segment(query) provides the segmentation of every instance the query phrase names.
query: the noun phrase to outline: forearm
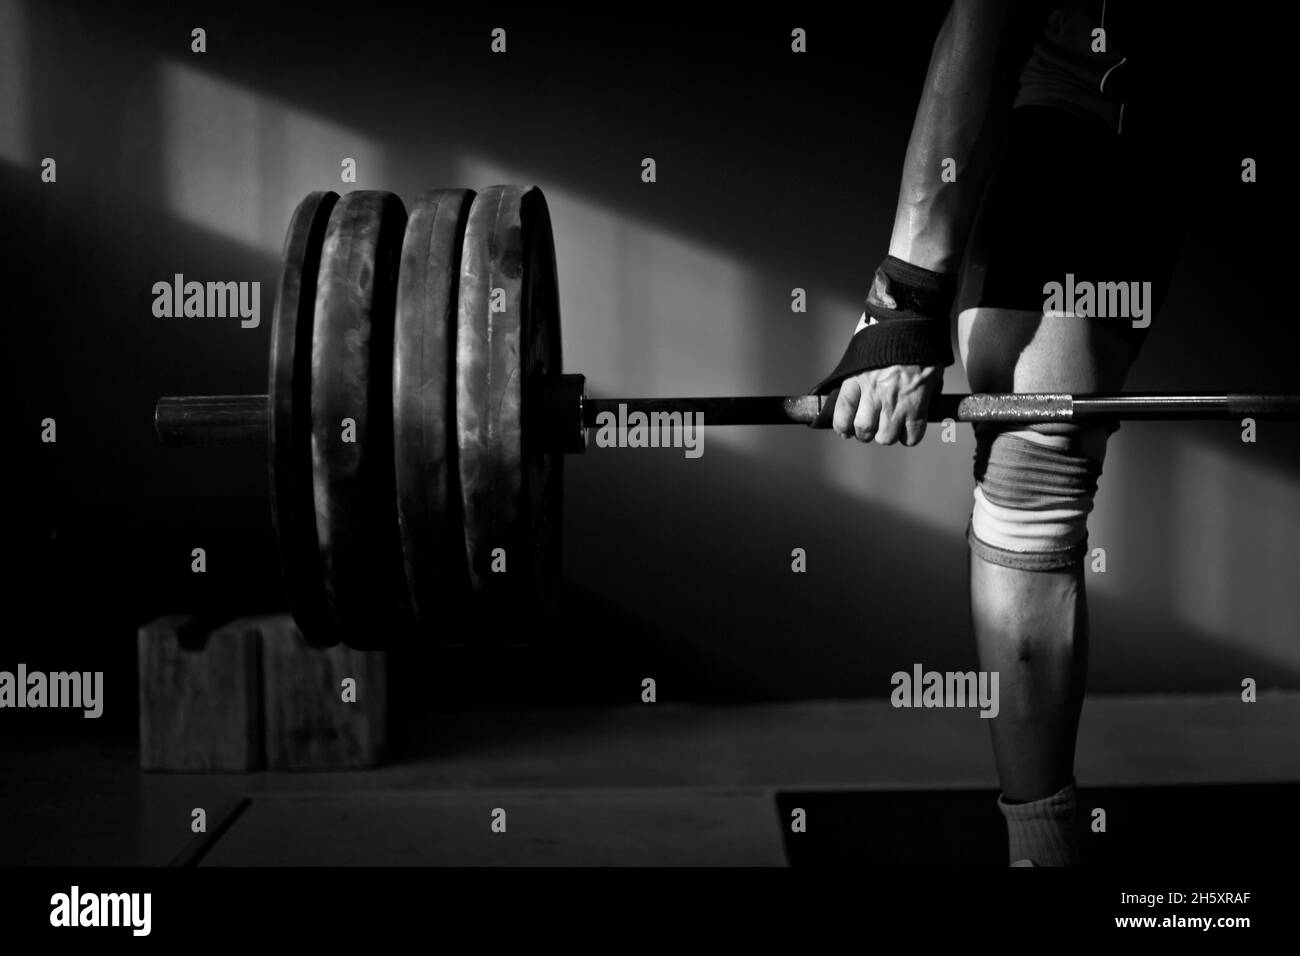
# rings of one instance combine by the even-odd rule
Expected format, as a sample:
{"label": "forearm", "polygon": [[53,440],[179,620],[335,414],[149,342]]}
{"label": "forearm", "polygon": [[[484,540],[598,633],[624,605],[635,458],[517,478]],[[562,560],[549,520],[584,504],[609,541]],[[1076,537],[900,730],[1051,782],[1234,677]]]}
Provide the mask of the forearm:
{"label": "forearm", "polygon": [[[853,408],[879,408],[864,392],[863,382],[884,382],[897,393],[906,380],[908,394],[923,396],[937,386],[938,379],[927,373],[876,372],[902,366],[915,366],[931,371],[952,364],[949,318],[957,290],[956,273],[987,176],[988,159],[1011,101],[1010,65],[1018,76],[1035,18],[1027,16],[1036,0],[954,0],[935,43],[907,152],[889,255],[875,268],[861,319],[839,364],[811,390],[821,394],[853,377],[855,384],[835,403],[834,426],[846,438],[854,428]],[[955,161],[955,175],[945,175],[946,158]],[[923,408],[925,398],[918,398],[912,410]]]}
{"label": "forearm", "polygon": [[967,237],[986,180],[995,138],[993,134],[1010,101],[998,82],[999,55],[1005,55],[1009,21],[1016,5],[1010,0],[955,0],[936,39],[906,154],[889,253],[911,264],[938,272],[955,272],[960,262]]}

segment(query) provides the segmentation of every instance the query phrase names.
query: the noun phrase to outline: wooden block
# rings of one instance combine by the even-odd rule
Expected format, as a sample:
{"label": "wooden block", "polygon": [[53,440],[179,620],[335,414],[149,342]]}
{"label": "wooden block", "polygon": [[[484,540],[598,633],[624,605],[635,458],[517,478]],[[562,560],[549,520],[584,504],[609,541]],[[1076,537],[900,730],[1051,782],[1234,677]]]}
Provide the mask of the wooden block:
{"label": "wooden block", "polygon": [[[263,694],[265,718],[265,750],[268,769],[342,769],[374,766],[384,759],[387,740],[386,656],[383,652],[354,650],[342,645],[331,648],[309,646],[287,614],[260,619],[263,661]],[[344,680],[355,681],[355,702],[344,701]]]}
{"label": "wooden block", "polygon": [[140,765],[143,770],[190,772],[217,771],[249,772],[261,765],[262,731],[259,631],[254,621],[238,620],[211,632],[196,618],[175,616],[156,620],[138,629],[138,646]]}

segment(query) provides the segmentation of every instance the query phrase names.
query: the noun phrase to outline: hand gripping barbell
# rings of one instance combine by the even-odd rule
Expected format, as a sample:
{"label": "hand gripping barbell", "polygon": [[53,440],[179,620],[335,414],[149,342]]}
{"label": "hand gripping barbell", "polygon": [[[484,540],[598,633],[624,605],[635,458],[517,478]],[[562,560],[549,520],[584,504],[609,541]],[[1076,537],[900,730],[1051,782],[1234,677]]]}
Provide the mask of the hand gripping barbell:
{"label": "hand gripping barbell", "polygon": [[[509,185],[479,191],[440,190],[423,193],[408,214],[397,196],[385,192],[310,193],[295,210],[289,226],[274,315],[268,395],[162,397],[155,411],[156,434],[164,444],[267,443],[272,507],[291,613],[312,642],[377,649],[409,635],[438,638],[453,610],[472,594],[481,607],[543,617],[553,612],[559,577],[562,456],[586,448],[586,434],[604,412],[702,413],[705,425],[817,424],[832,395],[628,399],[588,397],[582,375],[563,374],[554,247],[547,203],[536,187]],[[930,403],[929,420],[1018,423],[1300,417],[1300,396],[1251,394],[946,394]]]}

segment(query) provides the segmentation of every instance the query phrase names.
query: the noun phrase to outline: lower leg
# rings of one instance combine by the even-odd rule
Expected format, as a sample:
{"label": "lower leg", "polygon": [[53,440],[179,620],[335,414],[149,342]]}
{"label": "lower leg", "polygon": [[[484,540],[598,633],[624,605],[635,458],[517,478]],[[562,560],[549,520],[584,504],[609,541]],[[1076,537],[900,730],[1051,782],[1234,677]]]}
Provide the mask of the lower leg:
{"label": "lower leg", "polygon": [[999,672],[999,714],[990,721],[996,765],[1003,793],[1000,806],[1009,826],[1011,862],[1028,858],[1039,865],[1076,865],[1079,861],[1074,829],[1073,759],[1086,676],[1088,626],[1082,561],[1067,568],[1045,571],[1027,571],[993,564],[971,554],[971,600],[974,629],[982,670]]}
{"label": "lower leg", "polygon": [[1075,740],[1086,677],[1088,627],[1082,561],[1068,568],[1046,571],[1027,571],[996,565],[972,554],[970,579],[972,615],[981,669],[999,672],[1000,711],[990,722],[997,768],[1005,796],[1021,802],[1043,798],[1062,788],[1072,780]]}

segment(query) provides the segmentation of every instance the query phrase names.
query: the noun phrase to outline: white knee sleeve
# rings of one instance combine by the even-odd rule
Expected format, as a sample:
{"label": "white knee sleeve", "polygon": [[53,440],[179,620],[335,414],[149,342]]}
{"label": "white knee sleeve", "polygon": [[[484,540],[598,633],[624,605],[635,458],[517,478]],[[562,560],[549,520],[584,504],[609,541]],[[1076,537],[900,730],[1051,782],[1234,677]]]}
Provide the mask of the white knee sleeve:
{"label": "white knee sleeve", "polygon": [[993,426],[977,429],[974,506],[967,538],[974,554],[991,563],[1027,570],[1047,570],[1070,566],[1082,558],[1087,549],[1087,518],[1092,508],[1110,431],[1100,426],[1073,428],[1062,434],[1045,434],[1032,428],[1001,430]]}

